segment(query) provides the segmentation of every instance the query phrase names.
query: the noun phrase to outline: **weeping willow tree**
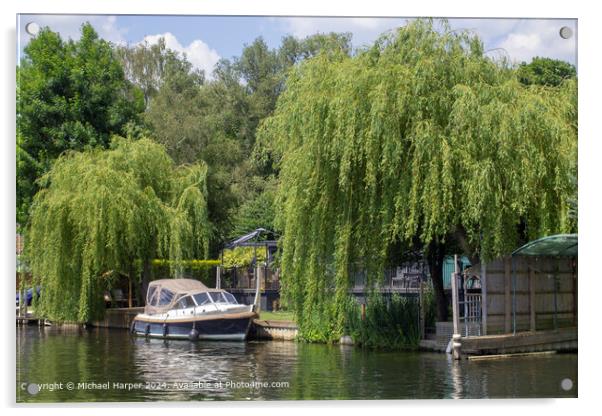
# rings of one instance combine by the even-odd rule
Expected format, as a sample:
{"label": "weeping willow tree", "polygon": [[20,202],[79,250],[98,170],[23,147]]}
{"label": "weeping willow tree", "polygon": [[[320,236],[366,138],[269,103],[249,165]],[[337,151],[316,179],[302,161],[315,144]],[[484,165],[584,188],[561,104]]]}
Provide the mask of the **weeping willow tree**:
{"label": "weeping willow tree", "polygon": [[203,258],[207,256],[210,227],[207,218],[206,166],[202,164],[177,167],[162,146],[147,139],[134,141],[115,137],[109,150],[96,150],[66,153],[57,160],[50,171],[40,179],[41,190],[36,194],[32,208],[26,248],[34,278],[43,290],[37,306],[40,315],[54,320],[87,322],[101,317],[104,309],[103,296],[112,275],[123,274],[134,280],[142,273],[147,279],[152,258],[163,257],[172,260],[171,272],[177,276],[182,259],[188,258]]}
{"label": "weeping willow tree", "polygon": [[280,169],[277,226],[283,230],[282,251],[283,294],[296,314],[302,336],[310,340],[337,340],[345,325],[345,308],[354,270],[365,270],[370,288],[380,281],[389,249],[397,244],[426,248],[441,316],[446,311],[440,268],[436,263],[451,241],[461,245],[466,253],[485,259],[509,252],[522,239],[569,231],[577,226],[569,215],[569,201],[575,192],[576,162],[576,81],[568,81],[557,87],[525,86],[518,81],[515,69],[506,63],[487,58],[479,39],[467,32],[450,31],[447,23],[419,20],[380,38],[373,46],[353,56],[320,55],[293,69],[273,115],[261,125],[258,144],[270,150]]}

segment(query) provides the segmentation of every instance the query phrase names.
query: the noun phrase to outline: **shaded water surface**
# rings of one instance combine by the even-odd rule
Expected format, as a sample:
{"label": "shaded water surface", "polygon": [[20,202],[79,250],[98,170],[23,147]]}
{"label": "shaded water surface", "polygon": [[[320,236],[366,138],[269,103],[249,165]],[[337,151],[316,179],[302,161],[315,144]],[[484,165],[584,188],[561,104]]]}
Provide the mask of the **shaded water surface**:
{"label": "shaded water surface", "polygon": [[[71,330],[32,326],[17,329],[17,402],[133,401],[246,400],[347,399],[520,398],[525,397],[577,397],[577,354],[560,354],[496,360],[454,362],[445,354],[413,352],[370,351],[352,347],[282,342],[201,342],[150,340],[132,337],[127,331],[102,329],[86,330],[75,329]],[[571,379],[573,386],[568,391],[560,387],[564,379]]]}

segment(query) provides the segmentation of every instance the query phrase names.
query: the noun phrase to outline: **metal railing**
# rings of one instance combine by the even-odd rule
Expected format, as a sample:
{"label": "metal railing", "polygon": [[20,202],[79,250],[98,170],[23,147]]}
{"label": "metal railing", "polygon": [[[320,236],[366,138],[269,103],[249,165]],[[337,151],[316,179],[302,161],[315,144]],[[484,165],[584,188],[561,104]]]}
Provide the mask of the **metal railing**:
{"label": "metal railing", "polygon": [[[223,269],[220,276],[221,280],[221,287],[226,290],[231,289],[241,289],[254,290],[256,287],[256,277],[257,271],[255,268],[243,267],[236,267],[232,268]],[[265,267],[260,274],[261,282],[261,289],[276,290],[280,289],[280,281],[279,277],[280,273],[278,269],[273,270],[269,267]]]}
{"label": "metal railing", "polygon": [[464,300],[459,302],[462,313],[460,320],[463,326],[462,331],[464,336],[481,336],[482,310],[482,298],[480,293],[468,293],[464,292]]}
{"label": "metal railing", "polygon": [[[375,282],[375,285],[380,289],[388,290],[396,292],[415,292],[419,291],[421,282],[427,281],[427,277],[424,271],[399,267],[386,269],[382,275],[382,278]],[[358,271],[353,274],[353,290],[358,291],[364,290],[367,286],[367,280],[365,271]]]}

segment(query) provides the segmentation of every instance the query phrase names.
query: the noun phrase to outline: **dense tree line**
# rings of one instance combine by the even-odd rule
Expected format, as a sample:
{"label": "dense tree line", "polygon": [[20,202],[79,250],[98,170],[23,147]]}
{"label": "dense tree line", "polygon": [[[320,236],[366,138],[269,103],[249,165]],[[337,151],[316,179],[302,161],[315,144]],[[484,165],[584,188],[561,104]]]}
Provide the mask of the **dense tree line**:
{"label": "dense tree line", "polygon": [[[244,47],[240,57],[220,61],[211,75],[194,69],[186,57],[168,49],[162,40],[153,45],[115,46],[99,38],[90,24],[83,25],[80,41],[65,41],[47,28],[31,40],[17,70],[17,221],[31,233],[33,270],[48,277],[57,294],[64,253],[46,252],[61,246],[60,240],[85,231],[82,221],[100,231],[108,217],[91,215],[101,202],[89,191],[88,212],[64,200],[76,194],[77,186],[97,189],[105,184],[65,179],[69,175],[92,175],[77,163],[88,164],[109,182],[135,174],[128,162],[120,169],[106,161],[125,151],[150,152],[159,162],[160,181],[117,183],[107,196],[119,200],[119,194],[148,198],[143,212],[113,201],[105,208],[113,223],[97,235],[114,243],[106,250],[81,236],[68,250],[90,250],[68,269],[70,285],[79,287],[79,319],[92,317],[89,294],[99,287],[73,276],[99,276],[111,270],[139,278],[148,275],[148,263],[156,255],[173,263],[190,256],[215,258],[223,241],[260,226],[282,233],[283,294],[308,339],[333,340],[344,328],[351,272],[365,268],[373,284],[387,264],[395,264],[405,250],[419,249],[428,259],[438,302],[438,319],[445,319],[447,308],[442,286],[441,265],[444,255],[460,251],[476,260],[504,253],[527,239],[554,232],[576,230],[576,72],[570,64],[541,57],[516,67],[486,57],[478,37],[420,20],[380,38],[372,46],[352,52],[350,34],[319,34],[302,39],[286,35],[277,49],[271,49],[261,37]],[[178,211],[182,180],[197,190],[188,210]],[[153,238],[143,253],[134,251],[130,234],[146,230]],[[149,233],[152,222],[161,217],[167,223]],[[148,214],[138,226],[128,222],[133,216]],[[66,222],[53,224],[52,216],[63,216]]]}

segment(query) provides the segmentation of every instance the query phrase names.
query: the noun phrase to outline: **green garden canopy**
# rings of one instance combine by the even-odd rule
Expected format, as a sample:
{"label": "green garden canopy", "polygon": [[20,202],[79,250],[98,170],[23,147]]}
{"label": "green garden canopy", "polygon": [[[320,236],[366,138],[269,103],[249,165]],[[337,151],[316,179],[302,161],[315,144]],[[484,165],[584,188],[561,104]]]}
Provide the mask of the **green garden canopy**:
{"label": "green garden canopy", "polygon": [[578,238],[577,234],[559,234],[541,238],[530,242],[515,250],[512,254],[512,256],[550,256],[555,257],[562,256],[566,256],[570,257],[578,255]]}

